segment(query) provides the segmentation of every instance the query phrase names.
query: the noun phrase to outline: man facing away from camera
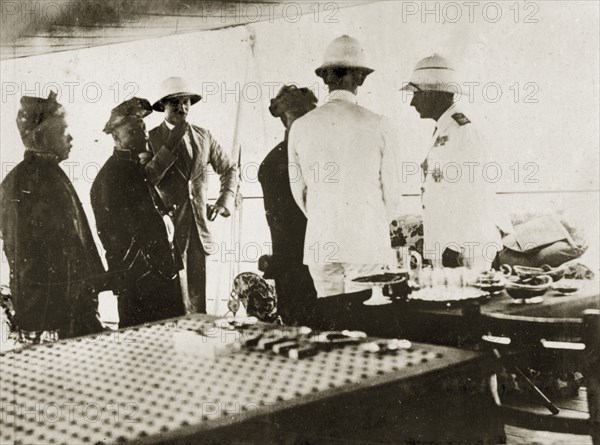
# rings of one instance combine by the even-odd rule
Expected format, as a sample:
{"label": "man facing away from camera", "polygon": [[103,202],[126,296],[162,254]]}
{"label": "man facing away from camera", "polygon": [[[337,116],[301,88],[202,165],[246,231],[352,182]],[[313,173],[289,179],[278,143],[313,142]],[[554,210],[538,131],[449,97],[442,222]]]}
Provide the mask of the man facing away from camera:
{"label": "man facing away from camera", "polygon": [[455,101],[455,93],[460,91],[455,69],[447,59],[435,54],[421,60],[415,68],[409,82],[402,89],[413,93],[410,105],[418,112],[421,119],[433,119],[436,124],[427,156],[422,165],[423,176],[422,199],[424,234],[424,255],[427,260],[445,267],[471,266],[480,269],[489,269],[498,252],[502,248],[501,235],[513,231],[507,217],[496,205],[495,193],[491,182],[486,180],[484,173],[486,164],[491,160],[483,139],[477,127]]}
{"label": "man facing away from camera", "polygon": [[48,98],[22,96],[17,119],[17,126],[26,149],[24,158],[6,177],[0,187],[0,233],[4,243],[4,250],[10,266],[10,284],[15,314],[15,322],[21,344],[32,344],[96,333],[104,330],[98,318],[98,292],[106,289],[106,275],[83,208],[71,182],[58,163],[68,159],[72,146],[72,136],[67,132],[66,113],[62,105],[56,101],[56,94],[52,91]]}
{"label": "man facing away from camera", "polygon": [[185,311],[179,285],[178,271],[182,266],[180,257],[173,245],[174,228],[171,220],[154,189],[147,180],[142,162],[147,155],[147,133],[143,119],[153,111],[147,99],[133,98],[122,103],[113,109],[103,131],[112,135],[115,145],[113,154],[98,173],[91,190],[91,201],[95,216],[98,233],[104,247],[111,277],[113,293],[118,294],[119,328],[127,327],[183,315]]}
{"label": "man facing away from camera", "polygon": [[400,192],[397,158],[398,144],[390,120],[357,104],[357,90],[373,70],[366,64],[364,51],[358,41],[348,36],[341,36],[330,43],[325,53],[324,63],[315,71],[328,87],[330,93],[324,104],[295,121],[291,129],[289,139],[289,170],[291,190],[298,205],[308,217],[304,249],[304,263],[308,265],[318,296],[317,305],[325,328],[352,324],[346,318],[360,309],[369,292],[357,292],[365,288],[354,285],[351,278],[377,273],[393,259],[388,224],[396,216]]}

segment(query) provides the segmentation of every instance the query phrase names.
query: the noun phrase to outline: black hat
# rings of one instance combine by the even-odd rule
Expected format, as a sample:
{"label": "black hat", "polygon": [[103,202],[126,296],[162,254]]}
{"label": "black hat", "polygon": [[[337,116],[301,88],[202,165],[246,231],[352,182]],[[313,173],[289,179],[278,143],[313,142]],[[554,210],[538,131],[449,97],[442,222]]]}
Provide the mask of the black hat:
{"label": "black hat", "polygon": [[307,112],[315,108],[317,105],[318,100],[312,91],[307,88],[298,88],[293,85],[284,85],[280,90],[275,98],[271,99],[271,103],[269,110],[274,117],[282,117],[286,111],[300,111]]}
{"label": "black hat", "polygon": [[50,91],[48,98],[44,98],[29,96],[23,96],[20,101],[21,107],[18,112],[17,119],[17,126],[24,141],[32,134],[37,127],[50,117],[58,115],[62,105],[56,101],[56,92]]}
{"label": "black hat", "polygon": [[152,113],[152,108],[148,100],[142,98],[134,97],[120,104],[111,111],[111,115],[103,130],[106,133],[112,133],[114,129],[127,122],[132,118],[142,119]]}

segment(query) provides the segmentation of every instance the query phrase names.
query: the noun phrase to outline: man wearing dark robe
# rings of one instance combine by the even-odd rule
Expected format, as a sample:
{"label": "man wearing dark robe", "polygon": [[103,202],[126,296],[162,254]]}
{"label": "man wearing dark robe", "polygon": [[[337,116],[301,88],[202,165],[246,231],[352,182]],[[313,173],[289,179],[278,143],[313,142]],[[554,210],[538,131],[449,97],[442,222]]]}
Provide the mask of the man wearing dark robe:
{"label": "man wearing dark robe", "polygon": [[288,134],[293,121],[316,107],[317,97],[307,88],[300,89],[290,85],[282,88],[276,97],[271,100],[270,112],[275,117],[281,119],[286,129],[284,141],[277,145],[264,159],[259,169],[258,178],[262,186],[266,216],[271,233],[272,247],[272,256],[267,274],[274,277],[278,297],[277,310],[285,324],[309,324],[316,304],[316,293],[308,267],[303,264],[303,253],[307,219],[296,203],[292,195],[288,170]]}
{"label": "man wearing dark robe", "polygon": [[24,158],[7,176],[0,186],[0,230],[10,268],[10,284],[15,313],[15,323],[19,333],[19,340],[24,343],[34,343],[95,333],[103,329],[97,314],[97,293],[104,289],[105,272],[84,211],[72,184],[67,176],[59,166],[59,162],[66,160],[70,154],[72,137],[67,131],[64,108],[56,100],[56,95],[52,92],[48,98],[22,97],[17,123],[26,150]]}
{"label": "man wearing dark robe", "polygon": [[173,245],[173,224],[153,187],[149,184],[141,160],[150,156],[147,150],[147,134],[143,118],[153,112],[150,104],[146,99],[133,98],[114,108],[103,132],[113,135],[115,144],[113,154],[98,173],[91,190],[91,201],[96,219],[98,234],[106,251],[106,256],[114,294],[118,294],[119,327],[127,327],[182,315],[185,311],[179,285],[178,272],[183,264]]}

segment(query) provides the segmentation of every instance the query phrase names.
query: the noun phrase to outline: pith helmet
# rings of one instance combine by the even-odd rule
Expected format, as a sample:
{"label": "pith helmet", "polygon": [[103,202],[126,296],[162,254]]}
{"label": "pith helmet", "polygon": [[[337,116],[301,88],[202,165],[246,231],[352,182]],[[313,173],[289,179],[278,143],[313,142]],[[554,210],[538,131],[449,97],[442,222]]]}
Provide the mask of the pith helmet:
{"label": "pith helmet", "polygon": [[333,40],[326,49],[323,62],[321,66],[315,70],[316,74],[321,78],[324,71],[329,68],[341,67],[352,68],[358,68],[365,71],[369,74],[375,71],[369,67],[366,60],[366,55],[364,50],[360,43],[355,39],[347,35],[343,35]]}
{"label": "pith helmet", "polygon": [[201,100],[201,96],[191,92],[191,90],[184,79],[180,77],[170,77],[161,83],[161,90],[160,99],[155,102],[151,107],[156,111],[163,112],[165,108],[164,106],[164,102],[172,98],[181,97],[189,97],[192,105]]}
{"label": "pith helmet", "polygon": [[437,54],[433,55],[420,60],[413,71],[408,83],[400,90],[409,91],[437,91],[458,94],[462,94],[461,88],[457,80],[457,75],[454,66],[445,58]]}

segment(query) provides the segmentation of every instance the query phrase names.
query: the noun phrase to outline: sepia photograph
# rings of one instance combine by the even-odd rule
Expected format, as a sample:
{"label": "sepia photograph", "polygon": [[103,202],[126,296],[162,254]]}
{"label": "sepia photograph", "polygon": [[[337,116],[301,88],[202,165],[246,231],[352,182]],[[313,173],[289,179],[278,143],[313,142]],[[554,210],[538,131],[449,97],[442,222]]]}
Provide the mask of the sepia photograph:
{"label": "sepia photograph", "polygon": [[600,445],[600,2],[596,0],[500,0],[496,1],[312,0],[0,0],[0,445],[92,444],[247,445],[492,445]]}

